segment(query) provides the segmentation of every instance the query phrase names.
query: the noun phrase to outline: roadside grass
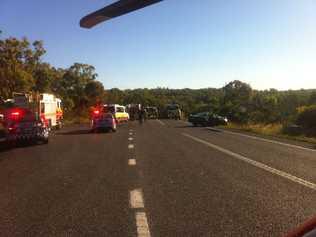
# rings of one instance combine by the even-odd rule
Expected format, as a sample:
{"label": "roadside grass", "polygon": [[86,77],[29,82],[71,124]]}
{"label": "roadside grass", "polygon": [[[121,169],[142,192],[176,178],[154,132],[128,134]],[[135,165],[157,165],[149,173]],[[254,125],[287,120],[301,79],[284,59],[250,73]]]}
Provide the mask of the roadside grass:
{"label": "roadside grass", "polygon": [[77,124],[86,124],[90,122],[89,118],[84,116],[75,116],[71,118],[65,118],[63,122],[65,126],[67,126]]}
{"label": "roadside grass", "polygon": [[242,124],[230,123],[227,125],[221,127],[225,128],[237,130],[254,133],[260,135],[272,136],[282,138],[306,142],[314,144],[316,144],[316,137],[309,137],[302,135],[297,136],[291,135],[282,134],[283,126],[281,123],[269,124]]}

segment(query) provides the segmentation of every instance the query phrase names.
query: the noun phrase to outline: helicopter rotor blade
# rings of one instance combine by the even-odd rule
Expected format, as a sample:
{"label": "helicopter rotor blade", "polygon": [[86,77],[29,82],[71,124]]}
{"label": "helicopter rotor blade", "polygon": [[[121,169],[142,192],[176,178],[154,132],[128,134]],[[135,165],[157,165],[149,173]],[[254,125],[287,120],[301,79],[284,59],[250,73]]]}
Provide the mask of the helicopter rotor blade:
{"label": "helicopter rotor blade", "polygon": [[91,28],[100,23],[111,19],[131,12],[148,6],[163,1],[161,0],[120,0],[103,8],[88,15],[84,17],[80,20],[80,26],[84,28]]}

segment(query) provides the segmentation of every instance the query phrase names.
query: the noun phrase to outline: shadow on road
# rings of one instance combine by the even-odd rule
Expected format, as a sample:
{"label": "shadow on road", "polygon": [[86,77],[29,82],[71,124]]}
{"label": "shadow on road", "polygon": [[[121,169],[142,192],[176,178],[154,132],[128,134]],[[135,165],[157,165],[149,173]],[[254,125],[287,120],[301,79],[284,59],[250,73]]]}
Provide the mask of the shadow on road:
{"label": "shadow on road", "polygon": [[89,129],[81,129],[79,130],[74,130],[66,132],[62,132],[54,133],[57,135],[80,135],[87,134],[91,134],[91,130]]}
{"label": "shadow on road", "polygon": [[32,147],[42,145],[42,143],[34,142],[29,142],[26,141],[17,143],[13,144],[9,144],[11,145],[4,143],[0,144],[0,153],[7,152],[12,150],[21,148]]}
{"label": "shadow on road", "polygon": [[175,126],[174,128],[192,128],[195,126],[191,125],[183,125],[179,126]]}
{"label": "shadow on road", "polygon": [[209,127],[204,128],[209,131],[215,132],[222,133],[223,131],[216,128],[210,127]]}

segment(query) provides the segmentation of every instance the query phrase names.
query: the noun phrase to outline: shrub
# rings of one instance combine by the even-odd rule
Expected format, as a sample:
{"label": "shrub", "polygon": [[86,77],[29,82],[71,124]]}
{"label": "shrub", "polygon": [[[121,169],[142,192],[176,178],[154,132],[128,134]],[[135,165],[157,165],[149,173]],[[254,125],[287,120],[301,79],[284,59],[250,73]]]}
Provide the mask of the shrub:
{"label": "shrub", "polygon": [[298,110],[298,114],[297,118],[296,123],[306,129],[316,130],[316,105],[310,105],[312,106],[307,106],[299,107]]}

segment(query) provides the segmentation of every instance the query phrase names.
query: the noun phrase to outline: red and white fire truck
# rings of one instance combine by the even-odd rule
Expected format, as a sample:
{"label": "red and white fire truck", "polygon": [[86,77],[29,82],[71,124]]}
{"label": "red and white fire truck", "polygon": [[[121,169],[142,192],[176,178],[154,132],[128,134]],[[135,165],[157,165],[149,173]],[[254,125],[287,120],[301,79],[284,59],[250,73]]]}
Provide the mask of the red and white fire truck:
{"label": "red and white fire truck", "polygon": [[[62,117],[61,100],[50,94],[45,94],[31,93],[27,94],[21,93],[14,93],[9,105],[2,109],[1,124],[2,130],[5,134],[5,141],[9,143],[16,143],[20,141],[42,141],[48,143],[49,131],[52,127],[60,128],[62,123]],[[3,133],[2,135],[2,141],[3,139]]]}

